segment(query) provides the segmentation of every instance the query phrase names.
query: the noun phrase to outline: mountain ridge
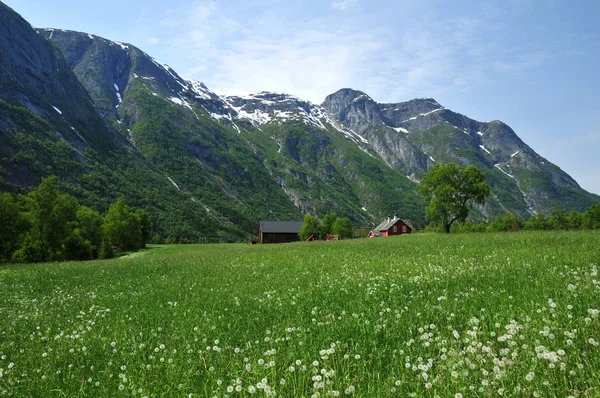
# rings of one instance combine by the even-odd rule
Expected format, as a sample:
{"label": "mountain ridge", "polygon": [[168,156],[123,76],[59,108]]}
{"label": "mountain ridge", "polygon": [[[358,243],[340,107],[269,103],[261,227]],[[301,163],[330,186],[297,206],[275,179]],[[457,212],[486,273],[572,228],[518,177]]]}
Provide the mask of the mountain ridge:
{"label": "mountain ridge", "polygon": [[[258,219],[297,219],[306,213],[321,217],[330,211],[349,218],[357,225],[371,225],[392,214],[415,220],[424,220],[424,203],[415,191],[416,182],[435,163],[453,161],[464,166],[471,163],[484,171],[493,192],[487,205],[477,209],[473,217],[486,219],[509,211],[524,216],[557,208],[582,210],[600,198],[581,189],[571,177],[529,148],[508,125],[498,121],[480,122],[446,108],[432,98],[419,98],[393,103],[379,103],[362,91],[346,88],[331,94],[319,105],[285,93],[261,92],[243,95],[217,95],[202,82],[187,79],[133,45],[104,39],[99,36],[59,29],[38,29],[34,40],[31,26],[20,25],[21,32],[5,33],[14,42],[43,40],[59,52],[50,61],[67,67],[65,80],[77,94],[78,102],[61,110],[39,91],[16,87],[13,96],[0,97],[13,104],[29,92],[44,105],[38,115],[52,127],[62,115],[70,118],[79,105],[88,107],[77,116],[102,123],[103,127],[92,125],[63,126],[66,144],[80,149],[103,171],[96,176],[114,188],[110,195],[129,197],[132,202],[147,208],[161,226],[154,232],[179,238],[208,233],[252,233]],[[27,166],[12,155],[23,152],[23,144],[0,142],[4,174],[13,180],[1,184],[4,191],[15,185],[30,186],[47,172],[30,171],[26,182],[13,181],[17,169]],[[99,198],[101,190],[85,177],[82,172],[61,175],[78,195],[88,196],[90,205]],[[9,109],[0,115],[0,128],[13,132],[16,111]],[[13,53],[15,65],[27,65],[28,56],[19,57],[15,46],[6,41],[0,44]],[[133,181],[135,174],[150,181]]]}

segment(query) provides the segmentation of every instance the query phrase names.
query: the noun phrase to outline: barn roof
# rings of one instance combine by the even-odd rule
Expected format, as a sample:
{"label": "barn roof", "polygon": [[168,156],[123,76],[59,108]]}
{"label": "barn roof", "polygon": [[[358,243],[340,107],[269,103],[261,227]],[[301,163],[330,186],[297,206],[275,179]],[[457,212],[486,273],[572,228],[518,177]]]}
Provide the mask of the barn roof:
{"label": "barn roof", "polygon": [[303,225],[303,221],[261,221],[259,226],[260,230],[264,233],[299,233]]}
{"label": "barn roof", "polygon": [[393,219],[389,219],[385,220],[372,231],[386,231],[388,230],[399,221],[401,221],[412,229],[412,225],[411,225],[410,221],[406,220],[406,221],[399,219],[401,218],[394,217]]}

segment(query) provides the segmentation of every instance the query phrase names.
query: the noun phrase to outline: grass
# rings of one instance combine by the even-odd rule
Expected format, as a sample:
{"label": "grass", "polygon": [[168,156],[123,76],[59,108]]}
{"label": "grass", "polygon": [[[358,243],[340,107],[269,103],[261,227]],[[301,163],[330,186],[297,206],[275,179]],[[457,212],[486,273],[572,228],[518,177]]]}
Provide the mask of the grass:
{"label": "grass", "polygon": [[157,246],[140,254],[104,261],[0,267],[0,396],[202,396],[278,396],[445,397],[524,396],[591,397],[600,395],[600,327],[598,313],[600,306],[600,235],[596,232],[539,232],[527,233],[439,235],[429,234],[349,241],[250,246],[240,245]]}

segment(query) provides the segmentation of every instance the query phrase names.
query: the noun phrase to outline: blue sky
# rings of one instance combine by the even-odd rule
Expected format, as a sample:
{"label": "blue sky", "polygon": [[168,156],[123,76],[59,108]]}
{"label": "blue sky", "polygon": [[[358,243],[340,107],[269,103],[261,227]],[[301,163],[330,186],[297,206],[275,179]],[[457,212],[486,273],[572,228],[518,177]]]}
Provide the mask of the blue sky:
{"label": "blue sky", "polygon": [[451,1],[443,0],[313,0],[293,2],[288,0],[222,1],[213,0],[159,1],[107,0],[95,2],[76,0],[2,0],[35,26],[78,30],[134,45],[170,66],[183,76],[203,81],[209,88],[221,93],[237,93],[266,90],[290,93],[319,104],[326,96],[343,87],[360,89],[379,102],[397,102],[417,97],[433,97],[444,106],[478,120],[501,120],[509,124],[528,145],[571,175],[587,190],[600,194],[600,22],[600,0],[522,0]]}

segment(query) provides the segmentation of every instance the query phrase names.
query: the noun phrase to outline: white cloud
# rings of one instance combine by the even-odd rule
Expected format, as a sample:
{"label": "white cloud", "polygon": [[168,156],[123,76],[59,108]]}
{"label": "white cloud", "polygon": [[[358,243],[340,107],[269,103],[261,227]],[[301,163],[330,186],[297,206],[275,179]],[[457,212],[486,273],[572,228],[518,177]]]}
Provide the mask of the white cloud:
{"label": "white cloud", "polygon": [[326,95],[346,86],[352,85],[356,74],[362,73],[370,54],[381,48],[382,44],[367,35],[344,35],[310,29],[305,31],[297,31],[298,34],[290,38],[275,39],[266,37],[252,37],[234,41],[227,52],[219,54],[219,72],[215,77],[220,90],[230,92],[267,90],[288,92],[317,103],[321,102]]}
{"label": "white cloud", "polygon": [[[482,16],[436,18],[428,15],[432,8],[415,4],[412,12],[421,11],[416,17],[399,14],[400,20],[389,21],[389,9],[374,8],[359,19],[333,16],[282,18],[284,11],[274,6],[254,9],[252,14],[244,14],[232,3],[216,3],[212,1],[193,2],[189,7],[170,10],[163,20],[163,26],[172,26],[170,38],[161,38],[162,42],[170,45],[174,54],[187,60],[179,73],[204,81],[211,88],[223,92],[273,90],[288,92],[319,103],[327,95],[345,86],[363,90],[379,101],[400,101],[416,96],[442,96],[446,93],[470,90],[483,85],[491,78],[500,79],[509,74],[519,74],[548,62],[552,52],[525,48],[509,49],[490,39],[490,34],[503,29],[489,22],[498,18],[498,10],[489,10]],[[358,0],[335,0],[328,5],[343,11],[357,4]]]}
{"label": "white cloud", "polygon": [[446,23],[433,26],[432,33],[419,24],[407,28],[397,37],[390,37],[385,27],[380,28],[368,26],[358,29],[353,25],[335,25],[326,20],[290,21],[261,20],[259,24],[241,23],[226,16],[224,11],[210,8],[210,12],[202,12],[174,44],[188,53],[196,62],[183,73],[204,81],[213,89],[224,92],[272,90],[288,92],[318,103],[327,95],[343,87],[351,87],[365,91],[380,101],[397,101],[407,99],[417,92],[421,95],[436,95],[443,91],[464,88],[482,76],[481,70],[468,74],[456,66],[460,54],[471,42],[476,24],[468,20],[457,21],[454,25]]}
{"label": "white cloud", "polygon": [[336,9],[343,11],[344,11],[358,3],[358,0],[336,0],[331,3],[330,2],[330,7]]}

